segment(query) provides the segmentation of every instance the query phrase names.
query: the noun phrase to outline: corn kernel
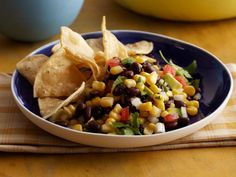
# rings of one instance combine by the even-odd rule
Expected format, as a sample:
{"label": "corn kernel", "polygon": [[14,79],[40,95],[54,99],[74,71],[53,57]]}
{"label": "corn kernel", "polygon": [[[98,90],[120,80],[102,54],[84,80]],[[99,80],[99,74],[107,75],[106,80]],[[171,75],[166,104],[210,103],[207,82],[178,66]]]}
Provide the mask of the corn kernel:
{"label": "corn kernel", "polygon": [[137,86],[136,85],[136,84],[135,80],[131,79],[126,79],[125,78],[124,83],[126,86],[127,87],[129,88]]}
{"label": "corn kernel", "polygon": [[65,112],[68,116],[68,117],[72,117],[74,114],[76,109],[75,106],[74,106],[71,104],[65,107],[63,107],[63,108]]}
{"label": "corn kernel", "polygon": [[145,136],[146,135],[150,135],[153,134],[154,131],[152,130],[147,127],[145,127],[143,132]]}
{"label": "corn kernel", "polygon": [[186,103],[187,107],[192,106],[197,107],[195,108],[199,108],[199,101],[195,100],[190,100],[192,101],[188,101],[187,105]]}
{"label": "corn kernel", "polygon": [[196,92],[194,87],[190,85],[188,85],[184,87],[184,91],[187,95],[192,96],[196,93],[194,92]]}
{"label": "corn kernel", "polygon": [[154,104],[151,111],[150,110],[150,115],[156,117],[160,117],[161,111],[161,109],[157,108]]}
{"label": "corn kernel", "polygon": [[160,70],[158,66],[157,65],[153,65],[153,68],[157,71],[159,71]]}
{"label": "corn kernel", "polygon": [[154,102],[155,106],[162,110],[165,110],[165,107],[164,100],[160,99],[154,99]]}
{"label": "corn kernel", "polygon": [[134,76],[134,80],[137,82],[139,82],[139,81],[143,83],[147,82],[146,81],[146,77],[143,76],[139,74],[135,74]]}
{"label": "corn kernel", "polygon": [[81,124],[76,124],[72,126],[72,129],[74,129],[78,131],[83,131],[83,128]]}
{"label": "corn kernel", "polygon": [[111,112],[110,110],[109,117],[113,118],[118,121],[120,120],[120,114],[117,113],[112,110]]}
{"label": "corn kernel", "polygon": [[111,117],[110,116],[107,120],[106,118],[106,123],[107,125],[111,125],[115,122],[117,121],[113,118]]}
{"label": "corn kernel", "polygon": [[120,104],[116,104],[114,108],[113,109],[114,112],[116,113],[120,113],[120,112],[122,108]]}
{"label": "corn kernel", "polygon": [[163,118],[169,114],[167,111],[163,111],[161,114],[162,119]]}
{"label": "corn kernel", "polygon": [[112,97],[102,97],[100,100],[100,105],[103,107],[112,107],[112,106],[114,102],[114,98]]}
{"label": "corn kernel", "polygon": [[142,103],[139,107],[139,110],[142,111],[151,111],[152,109],[152,102],[149,101],[149,102]]}
{"label": "corn kernel", "polygon": [[149,88],[155,93],[160,93],[161,91],[160,87],[159,89],[155,84],[150,84],[150,87]]}
{"label": "corn kernel", "polygon": [[147,127],[149,129],[153,131],[157,128],[156,127],[154,123],[149,123]]}
{"label": "corn kernel", "polygon": [[149,112],[145,111],[140,111],[140,114],[138,114],[142,117],[147,118],[149,116]]}
{"label": "corn kernel", "polygon": [[135,57],[136,62],[140,63],[140,64],[144,63],[147,59],[146,58],[141,56],[136,56],[138,57]]}
{"label": "corn kernel", "polygon": [[96,97],[91,100],[91,104],[94,106],[98,106],[100,103],[100,97]]}
{"label": "corn kernel", "polygon": [[114,130],[114,128],[110,125],[106,124],[102,124],[101,129],[102,132],[105,133],[113,132]]}
{"label": "corn kernel", "polygon": [[153,97],[154,101],[158,101],[159,100],[164,101],[164,99],[162,95],[160,94],[154,94]]}
{"label": "corn kernel", "polygon": [[119,73],[123,72],[123,68],[120,66],[115,66],[111,68],[110,71],[111,74],[114,75],[121,74]]}
{"label": "corn kernel", "polygon": [[182,93],[183,91],[183,89],[172,89],[172,91],[173,95],[177,95]]}
{"label": "corn kernel", "polygon": [[85,104],[87,105],[85,106],[92,106],[92,102],[89,100],[88,101],[87,100]]}
{"label": "corn kernel", "polygon": [[140,89],[139,90],[139,91],[143,91],[145,87],[144,83],[140,82],[136,84],[136,88]]}
{"label": "corn kernel", "polygon": [[146,86],[145,85],[144,91],[146,91],[149,95],[153,96],[154,94],[154,92]]}
{"label": "corn kernel", "polygon": [[170,106],[170,108],[175,108],[175,104],[173,103],[171,103]]}
{"label": "corn kernel", "polygon": [[142,117],[139,117],[139,122],[142,126],[146,121],[146,119]]}
{"label": "corn kernel", "polygon": [[143,71],[144,72],[139,73],[146,78],[151,74],[148,73]]}
{"label": "corn kernel", "polygon": [[157,72],[153,71],[155,72],[153,72],[146,77],[147,81],[147,82],[150,86],[152,84],[156,84],[158,77]]}
{"label": "corn kernel", "polygon": [[105,86],[106,87],[104,82],[97,81],[93,81],[92,86],[93,89],[98,91],[102,91],[101,92],[105,90]]}
{"label": "corn kernel", "polygon": [[192,116],[193,116],[197,115],[198,111],[198,109],[197,108],[193,106],[189,106],[188,108],[187,106],[187,113]]}

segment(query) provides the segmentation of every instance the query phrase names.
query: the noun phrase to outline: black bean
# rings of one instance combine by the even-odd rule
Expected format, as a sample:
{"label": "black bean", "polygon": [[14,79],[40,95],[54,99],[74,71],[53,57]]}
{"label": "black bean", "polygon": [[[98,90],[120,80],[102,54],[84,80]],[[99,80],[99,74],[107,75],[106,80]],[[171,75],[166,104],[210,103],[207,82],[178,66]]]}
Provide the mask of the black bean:
{"label": "black bean", "polygon": [[114,82],[113,80],[108,80],[107,84],[106,82],[105,93],[110,93],[111,91],[112,86]]}
{"label": "black bean", "polygon": [[129,107],[129,111],[132,113],[137,112],[137,110],[135,106],[131,105]]}
{"label": "black bean", "polygon": [[96,106],[92,108],[92,115],[95,119],[98,118],[102,118],[104,114],[104,109],[100,106]]}
{"label": "black bean", "polygon": [[130,97],[134,97],[140,95],[140,93],[139,89],[135,88],[136,87],[132,87],[128,89],[128,96]]}
{"label": "black bean", "polygon": [[176,129],[178,127],[178,123],[176,120],[175,122],[167,123],[165,123],[165,127],[167,131]]}
{"label": "black bean", "polygon": [[132,78],[134,76],[134,72],[130,70],[128,70],[123,72],[122,71],[121,75],[127,77],[128,78]]}
{"label": "black bean", "polygon": [[188,125],[189,123],[189,118],[181,117],[178,119],[178,127],[183,127]]}
{"label": "black bean", "polygon": [[90,120],[86,123],[86,127],[88,131],[97,133],[98,132],[100,131],[100,125],[96,120],[92,119]]}
{"label": "black bean", "polygon": [[113,95],[116,96],[120,96],[120,95],[125,93],[126,89],[126,88],[124,84],[120,84],[116,86],[113,91]]}
{"label": "black bean", "polygon": [[101,96],[101,93],[100,92],[96,90],[92,90],[89,94],[90,94],[89,97],[92,98],[99,96]]}
{"label": "black bean", "polygon": [[106,83],[110,80],[109,79],[110,76],[108,72],[106,72],[106,74],[104,76],[103,82]]}
{"label": "black bean", "polygon": [[182,101],[174,100],[175,106],[175,107],[180,108],[181,107],[185,107],[186,106],[184,102]]}
{"label": "black bean", "polygon": [[89,120],[90,119],[92,114],[91,115],[92,111],[92,107],[91,106],[87,106],[84,111],[84,115],[83,115],[85,119],[85,120]]}
{"label": "black bean", "polygon": [[144,71],[148,73],[150,73],[154,71],[156,71],[154,67],[148,62],[144,62],[143,67]]}
{"label": "black bean", "polygon": [[131,66],[132,71],[133,69],[134,74],[139,74],[140,73],[142,68],[141,67],[137,62],[134,62]]}
{"label": "black bean", "polygon": [[131,103],[130,97],[129,99],[127,96],[123,95],[121,95],[120,99],[120,103],[122,107],[125,107],[130,105]]}
{"label": "black bean", "polygon": [[84,110],[86,107],[87,106],[83,103],[79,103],[77,107],[76,106],[75,117],[78,117],[82,115],[84,111]]}

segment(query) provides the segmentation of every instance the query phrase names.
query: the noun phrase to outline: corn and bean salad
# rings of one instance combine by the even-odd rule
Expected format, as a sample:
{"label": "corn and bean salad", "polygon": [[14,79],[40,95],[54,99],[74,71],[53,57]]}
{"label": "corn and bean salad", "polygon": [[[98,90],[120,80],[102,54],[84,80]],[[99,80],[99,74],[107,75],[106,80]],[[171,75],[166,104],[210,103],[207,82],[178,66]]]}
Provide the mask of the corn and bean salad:
{"label": "corn and bean salad", "polygon": [[85,97],[83,101],[72,103],[67,106],[62,108],[50,118],[50,121],[80,131],[99,133],[125,135],[148,135],[161,133],[183,127],[188,125],[191,118],[197,115],[199,111],[199,100],[201,96],[198,79],[194,79],[192,75],[196,69],[196,60],[187,67],[183,68],[175,64],[171,61],[167,61],[161,53],[160,54],[167,63],[161,66],[155,58],[143,55],[139,55],[123,59],[115,57],[107,61],[107,69],[103,80],[97,81],[93,81],[90,87],[85,89]]}

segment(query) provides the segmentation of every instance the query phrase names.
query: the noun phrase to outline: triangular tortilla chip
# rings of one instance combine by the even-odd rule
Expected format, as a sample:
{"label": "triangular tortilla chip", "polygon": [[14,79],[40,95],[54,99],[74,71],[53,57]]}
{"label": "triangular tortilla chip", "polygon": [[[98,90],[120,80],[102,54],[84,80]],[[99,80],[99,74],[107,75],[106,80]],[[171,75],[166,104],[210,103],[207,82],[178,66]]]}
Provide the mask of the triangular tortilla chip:
{"label": "triangular tortilla chip", "polygon": [[46,119],[50,117],[54,114],[61,108],[68,105],[70,103],[79,99],[83,94],[83,92],[85,88],[85,82],[83,82],[79,88],[65,100],[59,103],[59,100],[53,100],[48,99],[49,103],[45,103],[46,104],[50,104],[50,102],[57,102],[58,106],[53,107],[52,106],[50,110],[47,110],[46,106],[44,106],[42,105],[43,101],[45,102],[45,100],[39,99],[39,106],[41,103],[41,107],[42,109],[44,108],[46,109],[42,110],[40,108],[40,112],[46,113],[48,113],[43,115],[43,118]]}
{"label": "triangular tortilla chip", "polygon": [[39,54],[35,54],[37,55],[29,56],[28,56],[17,63],[16,67],[19,72],[33,85],[35,80],[36,75],[43,64],[47,61],[49,57],[45,56],[47,55]]}
{"label": "triangular tortilla chip", "polygon": [[34,97],[44,98],[45,97],[66,97],[70,95],[80,86],[82,82],[88,80],[87,76],[78,69],[73,62],[66,57],[63,49],[61,49],[54,54],[53,54],[47,62],[43,64],[43,65],[36,76],[34,87]]}
{"label": "triangular tortilla chip", "polygon": [[56,110],[56,109],[64,100],[59,99],[55,98],[51,98],[47,97],[48,98],[40,98],[38,99],[38,103],[40,111],[40,112],[43,117],[48,115],[52,113],[52,112]]}
{"label": "triangular tortilla chip", "polygon": [[152,42],[144,41],[145,40],[137,42],[136,43],[128,44],[127,43],[126,47],[128,51],[129,55],[145,54],[150,54],[148,53],[152,52],[153,48],[153,44]]}
{"label": "triangular tortilla chip", "polygon": [[104,52],[106,60],[108,60],[114,57],[118,57],[122,59],[127,58],[128,56],[127,50],[125,46],[116,38],[116,36],[106,29],[106,21],[105,17],[103,17],[102,26],[103,40]]}
{"label": "triangular tortilla chip", "polygon": [[93,38],[91,39],[86,39],[86,41],[91,48],[93,49],[94,53],[96,53],[102,51],[103,53],[104,49],[103,44],[103,39],[101,38]]}
{"label": "triangular tortilla chip", "polygon": [[60,40],[62,48],[65,49],[66,53],[71,60],[76,64],[81,64],[86,65],[92,70],[94,78],[96,79],[97,75],[99,75],[100,70],[94,59],[94,57],[95,55],[93,50],[87,43],[80,34],[77,33],[73,31],[67,27],[61,27],[61,40]]}

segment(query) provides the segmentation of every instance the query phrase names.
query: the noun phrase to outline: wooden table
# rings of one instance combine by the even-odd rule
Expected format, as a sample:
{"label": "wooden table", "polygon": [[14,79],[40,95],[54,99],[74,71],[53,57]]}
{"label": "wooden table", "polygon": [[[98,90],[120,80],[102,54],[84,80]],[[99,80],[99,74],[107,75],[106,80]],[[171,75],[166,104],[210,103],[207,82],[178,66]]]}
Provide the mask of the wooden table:
{"label": "wooden table", "polygon": [[[105,176],[129,177],[160,176],[180,177],[189,176],[217,176],[221,177],[236,176],[235,170],[236,158],[236,147],[219,148],[204,148],[171,150],[167,150],[148,152],[122,153],[90,154],[58,155],[13,154],[9,153],[0,153],[0,177],[12,177],[19,176],[36,177],[40,176],[49,177],[68,176],[72,177],[83,176],[91,177],[96,176],[100,177]],[[165,21],[139,15],[126,10],[109,0],[101,0],[97,1],[87,0],[80,14],[71,27],[80,33],[100,30],[101,16],[106,15],[109,29],[131,29],[149,31],[175,37],[193,43],[206,49],[218,56],[224,63],[236,62],[236,19],[231,19],[223,21],[193,23]],[[27,43],[17,42],[0,36],[0,72],[12,72],[17,62],[30,52],[40,46],[58,38],[58,35],[44,41],[35,43]]]}

